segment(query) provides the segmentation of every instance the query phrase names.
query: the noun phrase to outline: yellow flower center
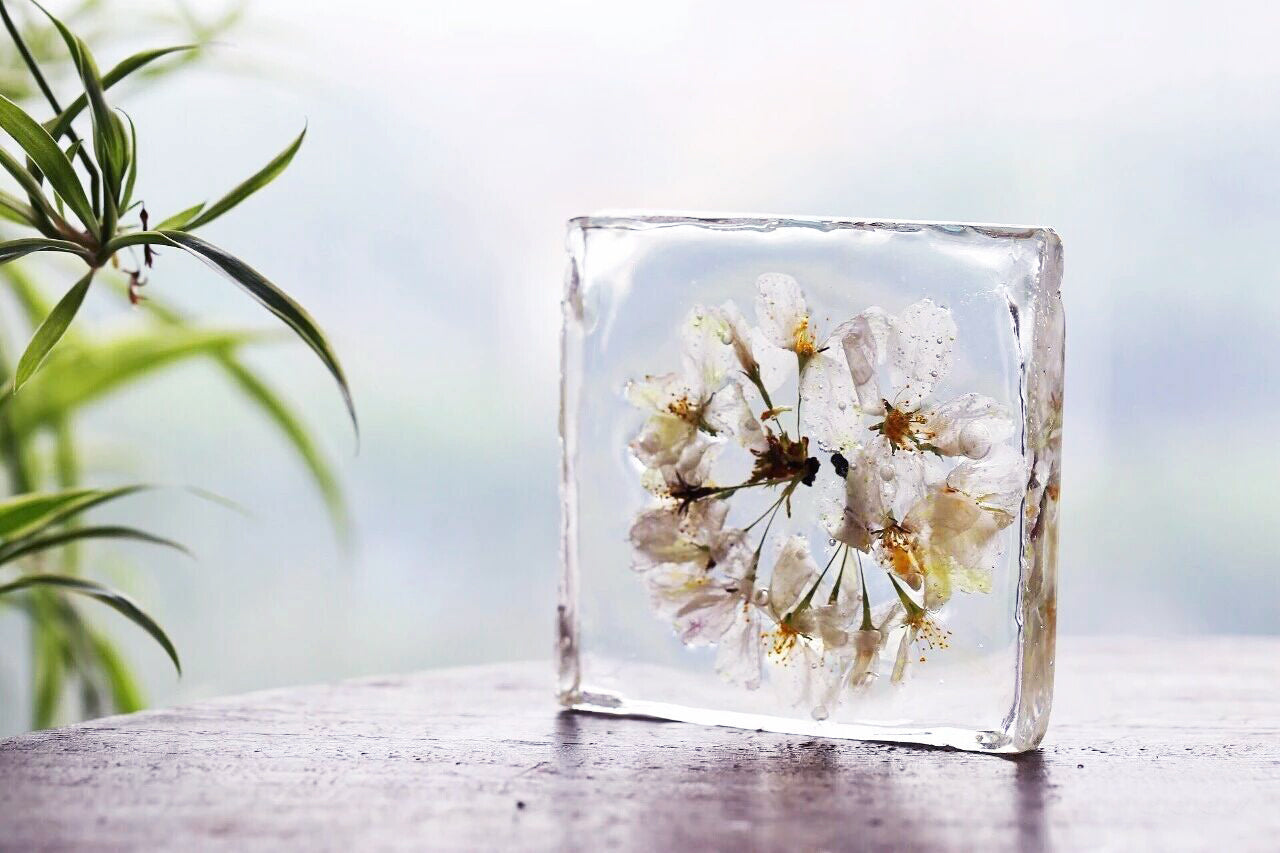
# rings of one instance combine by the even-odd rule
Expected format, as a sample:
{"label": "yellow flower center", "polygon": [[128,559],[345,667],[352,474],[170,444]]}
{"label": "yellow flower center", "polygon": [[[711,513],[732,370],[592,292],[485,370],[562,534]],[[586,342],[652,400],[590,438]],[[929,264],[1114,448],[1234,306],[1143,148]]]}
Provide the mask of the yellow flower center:
{"label": "yellow flower center", "polygon": [[794,342],[793,348],[797,355],[805,357],[812,357],[816,352],[816,340],[810,328],[810,320],[808,315],[803,315],[797,322],[793,335]]}
{"label": "yellow flower center", "polygon": [[885,402],[885,416],[879,431],[894,448],[904,450],[917,449],[922,439],[930,438],[918,427],[925,422],[925,418],[918,413],[899,410]]}

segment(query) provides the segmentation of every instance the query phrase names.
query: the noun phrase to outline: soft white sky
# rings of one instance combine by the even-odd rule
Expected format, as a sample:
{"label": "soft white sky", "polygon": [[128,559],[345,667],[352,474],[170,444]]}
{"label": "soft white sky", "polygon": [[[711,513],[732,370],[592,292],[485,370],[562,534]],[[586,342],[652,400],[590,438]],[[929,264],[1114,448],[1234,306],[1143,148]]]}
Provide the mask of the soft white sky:
{"label": "soft white sky", "polygon": [[[202,554],[198,567],[125,548],[106,564],[171,628],[188,661],[188,677],[176,682],[147,640],[120,629],[158,701],[368,672],[549,653],[556,563],[556,352],[564,219],[605,206],[1050,224],[1064,236],[1069,337],[1061,624],[1065,632],[1277,631],[1280,621],[1270,529],[1280,457],[1276,449],[1275,322],[1280,304],[1273,232],[1280,215],[1280,53],[1273,48],[1279,15],[1271,4],[1183,4],[585,3],[333,3],[260,1],[214,63],[129,98],[144,157],[140,189],[154,213],[180,208],[234,184],[309,123],[308,143],[281,181],[208,232],[294,293],[331,332],[351,372],[366,431],[357,457],[335,393],[301,347],[260,354],[343,464],[362,539],[349,565],[337,558],[320,509],[294,462],[207,371],[185,370],[92,413],[84,426],[111,474],[206,485],[254,508],[253,522],[173,497],[140,500],[121,514],[144,514]],[[153,286],[229,323],[266,322],[246,300],[183,259],[164,257]]]}

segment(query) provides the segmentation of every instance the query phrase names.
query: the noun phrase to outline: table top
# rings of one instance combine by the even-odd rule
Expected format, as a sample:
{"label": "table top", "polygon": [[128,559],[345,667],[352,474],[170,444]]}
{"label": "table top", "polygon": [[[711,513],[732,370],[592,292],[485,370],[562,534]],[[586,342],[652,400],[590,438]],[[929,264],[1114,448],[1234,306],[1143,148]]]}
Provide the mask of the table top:
{"label": "table top", "polygon": [[255,693],[33,733],[0,742],[0,848],[95,848],[518,849],[768,850],[875,849],[1276,849],[1280,832],[1280,638],[1202,638],[1171,640],[1062,640],[1054,718],[1042,749],[1013,758],[875,743],[858,743],[560,711],[552,696],[550,664],[520,663],[434,671]]}

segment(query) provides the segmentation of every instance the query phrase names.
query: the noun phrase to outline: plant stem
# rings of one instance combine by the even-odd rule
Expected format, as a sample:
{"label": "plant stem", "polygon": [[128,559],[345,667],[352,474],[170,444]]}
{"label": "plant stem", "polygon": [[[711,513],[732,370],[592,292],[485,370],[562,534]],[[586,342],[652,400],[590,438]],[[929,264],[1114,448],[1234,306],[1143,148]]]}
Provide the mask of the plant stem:
{"label": "plant stem", "polygon": [[861,589],[863,615],[862,619],[861,630],[866,631],[872,629],[871,612],[869,602],[869,592],[866,585],[865,576],[860,553],[855,558],[858,565]]}
{"label": "plant stem", "polygon": [[827,603],[833,605],[837,603],[839,591],[841,587],[845,566],[850,549],[846,546],[844,550],[844,556],[842,557],[841,564],[836,580]]}
{"label": "plant stem", "polygon": [[[3,20],[5,27],[37,84],[56,116],[62,114],[62,108],[10,15],[4,1],[0,0],[0,16]],[[82,143],[78,147],[78,155],[91,181],[91,196],[95,215],[100,214],[99,199],[99,174]],[[73,144],[82,142],[74,130],[68,125],[66,135]]]}
{"label": "plant stem", "polygon": [[839,556],[842,550],[847,550],[847,546],[842,546],[837,548],[824,568],[804,598],[787,614],[786,618],[789,619],[798,613],[809,607],[816,592],[837,556]]}

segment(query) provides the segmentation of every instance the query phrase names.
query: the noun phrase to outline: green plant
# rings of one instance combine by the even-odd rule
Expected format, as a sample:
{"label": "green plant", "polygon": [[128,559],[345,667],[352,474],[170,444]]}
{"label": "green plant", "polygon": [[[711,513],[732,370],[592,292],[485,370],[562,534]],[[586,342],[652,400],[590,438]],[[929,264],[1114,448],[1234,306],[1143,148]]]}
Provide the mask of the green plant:
{"label": "green plant", "polygon": [[[42,124],[10,98],[0,94],[0,130],[21,150],[17,155],[0,147],[0,164],[17,186],[17,192],[0,191],[0,217],[28,234],[0,240],[0,271],[18,315],[10,325],[29,330],[29,341],[16,359],[0,344],[0,454],[14,497],[0,502],[0,600],[28,614],[32,627],[34,725],[54,723],[68,685],[79,684],[80,711],[90,716],[109,708],[125,711],[141,706],[141,693],[112,641],[81,614],[77,603],[88,597],[110,606],[148,632],[179,667],[178,654],[160,626],[124,595],[79,575],[77,544],[95,539],[122,539],[181,548],[175,543],[131,527],[81,525],[81,513],[133,493],[142,487],[84,488],[73,423],[81,408],[159,370],[196,357],[210,359],[280,431],[307,466],[339,529],[345,530],[345,508],[336,479],[301,421],[284,400],[241,361],[240,348],[264,341],[262,332],[200,328],[173,307],[141,295],[158,246],[175,248],[199,258],[256,299],[304,340],[335,378],[355,424],[354,406],[339,362],[319,328],[300,305],[241,260],[191,233],[237,206],[284,171],[302,143],[305,131],[262,169],[212,204],[199,204],[170,216],[151,229],[145,207],[135,200],[137,133],[130,119],[109,106],[106,93],[121,81],[196,50],[197,44],[135,53],[101,75],[86,43],[50,14],[48,27],[19,29],[1,0],[0,16],[32,80],[54,113]],[[148,319],[140,330],[107,338],[94,337],[72,323],[90,288],[101,288],[140,307]],[[50,31],[61,42],[82,92],[64,107],[56,97],[29,42],[40,44],[47,59]],[[12,263],[34,253],[56,253],[81,265],[77,281],[54,301],[46,298],[36,269]],[[121,261],[121,253],[141,249],[142,259]],[[52,443],[51,459],[41,457],[41,443]],[[0,88],[21,96],[21,90],[8,84]]]}

